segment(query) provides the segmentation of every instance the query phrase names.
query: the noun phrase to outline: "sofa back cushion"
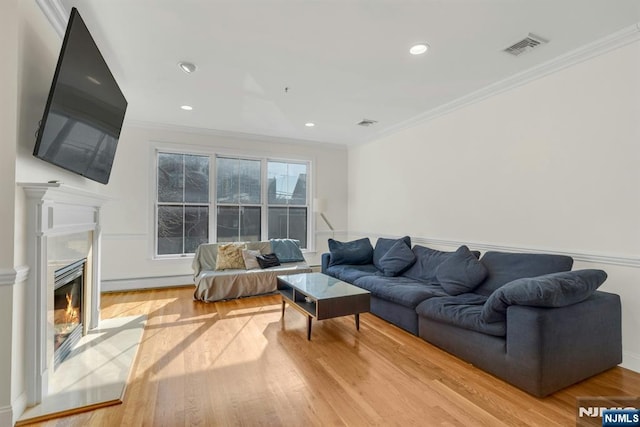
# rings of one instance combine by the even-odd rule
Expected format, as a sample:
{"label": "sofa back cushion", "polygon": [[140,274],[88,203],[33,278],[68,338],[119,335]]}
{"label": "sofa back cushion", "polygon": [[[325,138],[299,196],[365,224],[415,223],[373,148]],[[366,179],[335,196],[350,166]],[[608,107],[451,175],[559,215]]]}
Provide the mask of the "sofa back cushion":
{"label": "sofa back cushion", "polygon": [[486,268],[470,250],[464,245],[459,247],[457,251],[450,256],[436,268],[436,279],[445,291],[450,295],[458,295],[470,292],[474,289],[484,280],[488,273]]}
{"label": "sofa back cushion", "polygon": [[[455,253],[436,250],[420,245],[415,245],[412,250],[416,256],[416,262],[407,270],[402,275],[402,276],[428,283],[434,284],[438,282],[436,276],[436,270],[439,265]],[[479,259],[480,254],[478,251],[472,251],[470,252]]]}
{"label": "sofa back cushion", "polygon": [[196,276],[202,271],[211,271],[215,270],[217,258],[217,243],[208,243],[199,245],[197,249],[194,257],[192,263],[192,268],[194,271],[194,275]]}
{"label": "sofa back cushion", "polygon": [[252,250],[257,250],[261,252],[261,254],[271,253],[273,252],[270,241],[256,241],[252,242],[245,242],[247,249]]}
{"label": "sofa back cushion", "polygon": [[490,251],[485,253],[480,260],[488,271],[487,277],[483,282],[474,292],[481,295],[489,296],[496,290],[507,283],[520,278],[534,277],[547,274],[571,270],[573,262],[571,257],[562,255],[494,252]]}
{"label": "sofa back cushion", "polygon": [[419,245],[415,245],[412,250],[416,257],[415,263],[406,271],[402,275],[409,278],[429,283],[436,283],[436,268],[450,256],[454,252],[446,252],[433,249]]}
{"label": "sofa back cushion", "polygon": [[383,271],[383,269],[380,264],[380,260],[389,250],[392,246],[398,242],[404,242],[409,249],[411,248],[411,239],[409,236],[405,236],[399,239],[378,238],[376,242],[373,254],[373,264],[378,270]]}
{"label": "sofa back cushion", "polygon": [[521,305],[552,308],[561,307],[581,302],[590,297],[601,284],[607,279],[607,273],[601,270],[588,269],[582,270],[554,273],[536,277],[517,279],[503,286],[497,290],[488,298],[483,307],[481,314],[482,319],[487,322],[499,322],[505,320],[507,309],[510,305]]}
{"label": "sofa back cushion", "polygon": [[347,242],[342,242],[332,239],[328,239],[328,244],[331,255],[330,266],[348,264],[355,265],[372,264],[373,248],[368,237],[356,240]]}
{"label": "sofa back cushion", "polygon": [[381,257],[379,261],[380,269],[385,276],[392,277],[400,274],[411,266],[416,260],[415,255],[405,241],[399,240],[391,246],[384,256]]}

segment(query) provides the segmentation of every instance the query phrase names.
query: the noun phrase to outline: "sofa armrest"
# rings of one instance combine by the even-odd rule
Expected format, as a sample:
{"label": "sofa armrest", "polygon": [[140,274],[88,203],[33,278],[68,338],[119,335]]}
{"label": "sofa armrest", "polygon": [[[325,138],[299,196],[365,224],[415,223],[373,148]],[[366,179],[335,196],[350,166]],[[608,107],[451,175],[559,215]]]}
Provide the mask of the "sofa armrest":
{"label": "sofa armrest", "polygon": [[329,266],[331,255],[330,253],[323,253],[321,257],[321,272],[326,274],[326,270]]}
{"label": "sofa armrest", "polygon": [[537,396],[544,396],[559,389],[618,365],[622,360],[621,307],[619,295],[596,291],[592,296],[583,302],[560,308],[544,308],[512,305],[507,310],[506,356],[510,366],[510,381]]}

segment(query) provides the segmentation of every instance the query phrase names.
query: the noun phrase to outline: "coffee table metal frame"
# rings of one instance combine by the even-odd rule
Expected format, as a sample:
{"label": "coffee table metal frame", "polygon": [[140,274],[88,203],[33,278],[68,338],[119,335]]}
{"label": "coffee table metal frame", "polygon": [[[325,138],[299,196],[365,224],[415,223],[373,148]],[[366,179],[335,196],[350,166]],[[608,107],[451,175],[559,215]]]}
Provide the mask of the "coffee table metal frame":
{"label": "coffee table metal frame", "polygon": [[356,328],[359,332],[359,313],[370,311],[370,292],[321,273],[300,273],[302,274],[282,275],[277,277],[277,288],[282,297],[282,317],[284,317],[286,303],[307,317],[307,339],[311,340],[312,319],[321,320],[349,315],[355,315]]}

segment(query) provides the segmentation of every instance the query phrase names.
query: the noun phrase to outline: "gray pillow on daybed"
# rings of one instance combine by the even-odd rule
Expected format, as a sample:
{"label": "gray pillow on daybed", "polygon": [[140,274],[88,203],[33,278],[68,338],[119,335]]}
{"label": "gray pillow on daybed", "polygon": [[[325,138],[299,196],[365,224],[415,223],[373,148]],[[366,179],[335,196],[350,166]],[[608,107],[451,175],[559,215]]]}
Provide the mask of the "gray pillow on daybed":
{"label": "gray pillow on daybed", "polygon": [[603,270],[587,269],[556,273],[530,278],[517,279],[501,287],[492,293],[484,305],[481,315],[484,320],[488,322],[504,321],[508,305],[522,305],[540,307],[562,307],[580,302],[588,298],[607,279],[607,274]]}
{"label": "gray pillow on daybed", "polygon": [[454,296],[470,292],[478,286],[486,277],[488,273],[487,269],[469,249],[467,246],[463,245],[458,248],[455,253],[450,256],[436,268],[436,278],[438,282],[448,294]]}
{"label": "gray pillow on daybed", "polygon": [[382,256],[378,262],[379,266],[375,266],[382,271],[384,275],[392,277],[398,275],[410,267],[416,261],[416,257],[412,250],[402,239],[393,244],[383,257]]}
{"label": "gray pillow on daybed", "polygon": [[270,243],[272,248],[272,252],[278,257],[279,261],[283,263],[296,262],[301,262],[305,260],[300,248],[300,241],[292,239],[270,239]]}

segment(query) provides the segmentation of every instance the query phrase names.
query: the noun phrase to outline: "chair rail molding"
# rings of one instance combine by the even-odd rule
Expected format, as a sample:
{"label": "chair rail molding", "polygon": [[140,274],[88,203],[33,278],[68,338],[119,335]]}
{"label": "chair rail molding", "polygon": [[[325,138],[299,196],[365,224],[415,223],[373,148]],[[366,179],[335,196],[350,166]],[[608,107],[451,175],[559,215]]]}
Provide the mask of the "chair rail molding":
{"label": "chair rail molding", "polygon": [[26,266],[19,266],[14,268],[4,269],[0,269],[0,286],[12,286],[19,283],[26,281],[28,277],[29,271],[29,267],[25,265]]}
{"label": "chair rail molding", "polygon": [[[475,250],[488,251],[518,252],[529,253],[544,253],[571,256],[574,260],[578,261],[603,264],[617,265],[627,267],[640,268],[640,257],[635,257],[565,250],[561,250],[538,247],[534,247],[516,246],[483,242],[464,241],[432,238],[418,237],[411,236],[412,243],[428,245],[428,244],[456,248],[462,245],[466,245]],[[400,236],[358,231],[349,232],[349,237],[368,237],[399,238]]]}

